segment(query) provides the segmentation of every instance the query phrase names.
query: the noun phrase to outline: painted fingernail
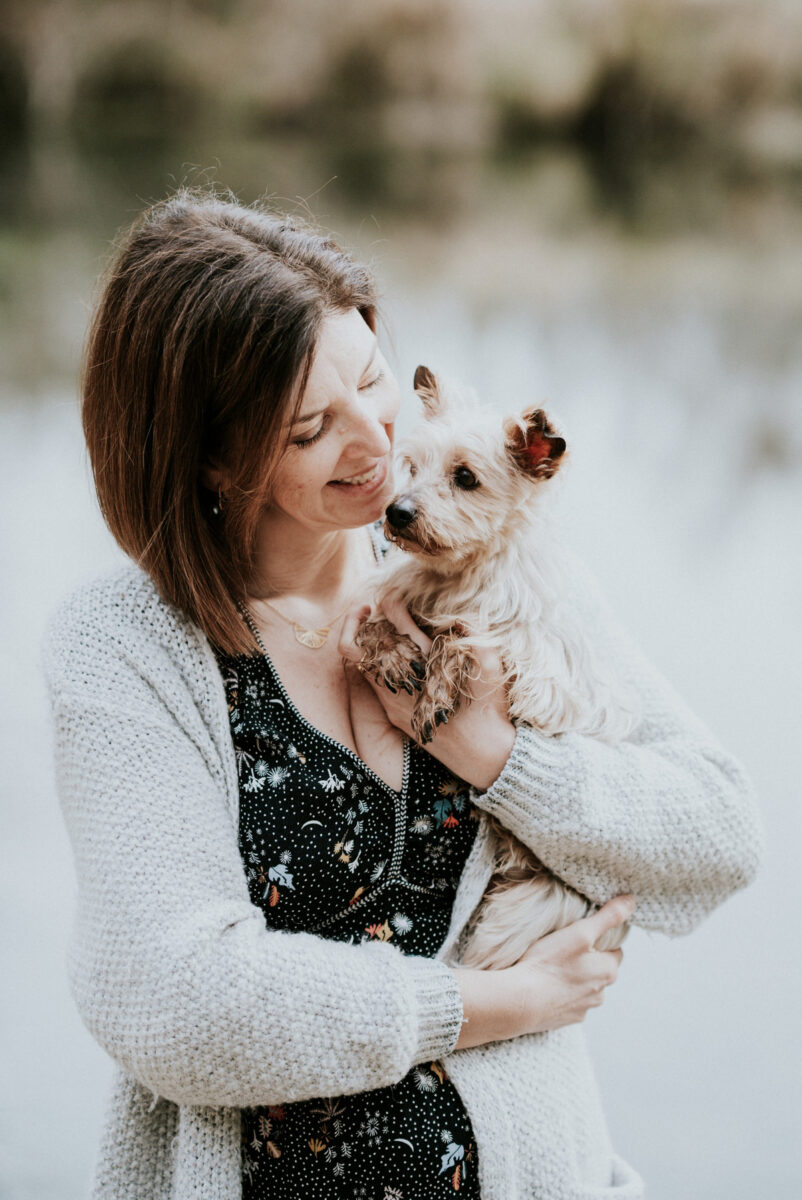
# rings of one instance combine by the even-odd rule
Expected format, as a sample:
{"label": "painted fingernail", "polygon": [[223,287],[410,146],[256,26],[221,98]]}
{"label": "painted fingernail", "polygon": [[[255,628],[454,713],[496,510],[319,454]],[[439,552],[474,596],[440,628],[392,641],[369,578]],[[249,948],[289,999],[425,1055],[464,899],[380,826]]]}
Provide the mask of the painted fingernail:
{"label": "painted fingernail", "polygon": [[448,711],[444,709],[438,709],[435,714],[435,724],[439,726],[439,725],[448,723]]}
{"label": "painted fingernail", "polygon": [[424,663],[419,660],[411,660],[410,666],[415,675],[420,679],[424,679],[426,672],[426,668]]}

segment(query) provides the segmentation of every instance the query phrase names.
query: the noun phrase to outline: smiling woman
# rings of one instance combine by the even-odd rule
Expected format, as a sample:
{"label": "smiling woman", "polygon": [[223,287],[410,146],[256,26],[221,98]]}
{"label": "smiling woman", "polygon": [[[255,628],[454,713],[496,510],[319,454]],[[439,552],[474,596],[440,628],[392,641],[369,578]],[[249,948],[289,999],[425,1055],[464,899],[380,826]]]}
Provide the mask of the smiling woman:
{"label": "smiling woman", "polygon": [[[309,412],[322,407],[306,399],[306,386],[316,357],[313,382],[318,399],[324,397],[323,422],[330,422],[329,398],[339,413],[344,387],[366,386],[374,378],[358,379],[376,347],[373,280],[331,241],[284,216],[275,216],[183,192],[149,210],[125,237],[109,273],[89,337],[85,367],[83,422],[101,509],[117,541],[155,580],[164,598],[186,612],[219,646],[243,650],[253,645],[235,605],[253,571],[256,551],[255,535],[273,487],[273,469],[284,454],[288,427],[297,420],[302,403]],[[363,524],[382,510],[354,514],[353,524]],[[377,457],[375,433],[361,460]],[[334,322],[333,333],[318,344],[327,318]],[[387,460],[390,444],[384,434],[380,455]],[[219,520],[208,520],[213,506],[220,508]],[[329,362],[328,337],[337,353]],[[392,400],[392,383],[382,403]],[[310,441],[324,430],[311,429]],[[298,439],[304,441],[306,417]]]}
{"label": "smiling woman", "polygon": [[[399,388],[381,353],[374,333],[354,307],[323,318],[300,407],[292,420],[288,449],[271,475],[270,512],[263,515],[257,558],[265,564],[277,558],[269,552],[269,541],[275,536],[281,537],[290,524],[299,527],[295,534],[302,537],[306,529],[316,537],[320,531],[362,527],[381,517],[394,492],[391,457],[393,426],[399,407]],[[231,484],[225,472],[213,471],[207,476],[214,491],[220,486],[225,497]]]}
{"label": "smiling woman", "polygon": [[[754,874],[761,843],[748,781],[621,631],[586,571],[576,565],[566,598],[641,696],[644,721],[615,747],[575,733],[555,740],[508,719],[500,662],[488,654],[471,700],[424,749],[409,737],[412,697],[383,688],[353,668],[355,627],[384,544],[375,523],[393,495],[392,444],[400,392],[377,342],[373,282],[330,238],[279,215],[184,192],[146,212],[119,249],[90,332],[84,382],[84,427],[102,512],[133,564],[80,590],[54,615],[45,644],[60,797],[75,856],[80,896],[69,968],[80,1015],[118,1066],[93,1193],[98,1199],[201,1200],[378,1197],[382,1200],[533,1197],[563,1200],[642,1196],[640,1178],[612,1151],[579,1024],[616,977],[622,952],[595,949],[599,936],[631,917],[650,929],[684,933]],[[518,963],[502,971],[460,967],[460,941],[494,866],[493,816],[561,877],[580,870],[599,912],[536,942]],[[427,640],[400,605],[385,615],[427,655]]]}

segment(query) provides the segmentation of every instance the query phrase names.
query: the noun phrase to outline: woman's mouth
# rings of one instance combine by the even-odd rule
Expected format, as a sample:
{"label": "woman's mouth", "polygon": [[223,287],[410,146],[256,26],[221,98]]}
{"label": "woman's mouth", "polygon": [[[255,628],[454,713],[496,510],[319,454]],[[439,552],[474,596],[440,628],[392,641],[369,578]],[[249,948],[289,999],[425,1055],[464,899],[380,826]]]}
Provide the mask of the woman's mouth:
{"label": "woman's mouth", "polygon": [[328,485],[346,490],[350,493],[368,494],[377,489],[384,483],[387,476],[388,466],[388,459],[384,458],[366,471],[339,479],[330,481]]}

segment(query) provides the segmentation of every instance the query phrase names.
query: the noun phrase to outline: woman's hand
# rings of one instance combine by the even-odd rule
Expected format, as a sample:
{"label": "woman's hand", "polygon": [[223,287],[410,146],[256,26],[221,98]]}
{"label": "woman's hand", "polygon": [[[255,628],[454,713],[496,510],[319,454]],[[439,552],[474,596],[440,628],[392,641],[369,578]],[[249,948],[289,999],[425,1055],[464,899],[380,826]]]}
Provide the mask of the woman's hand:
{"label": "woman's hand", "polygon": [[[438,727],[432,740],[425,748],[456,775],[479,790],[486,790],[500,774],[510,754],[516,735],[515,726],[509,721],[500,660],[496,651],[481,650],[476,653],[482,670],[479,678],[472,683],[471,701],[462,705],[447,723]],[[412,737],[411,718],[416,698],[403,691],[393,693],[366,674],[391,723]],[[386,600],[381,607],[382,614],[402,633],[410,637],[426,657],[433,643],[411,618],[406,608],[398,601]],[[351,611],[345,618],[338,649],[345,660],[357,665],[363,654],[355,639],[360,622],[371,612],[370,607],[362,606]]]}
{"label": "woman's hand", "polygon": [[598,912],[538,940],[514,966],[501,970],[455,969],[463,1001],[464,1024],[455,1048],[459,1049],[531,1033],[542,1032],[583,1021],[589,1008],[602,1004],[604,989],[615,981],[623,954],[623,950],[601,951],[595,949],[595,943],[603,933],[624,923],[634,911],[634,897],[626,895],[609,900]]}

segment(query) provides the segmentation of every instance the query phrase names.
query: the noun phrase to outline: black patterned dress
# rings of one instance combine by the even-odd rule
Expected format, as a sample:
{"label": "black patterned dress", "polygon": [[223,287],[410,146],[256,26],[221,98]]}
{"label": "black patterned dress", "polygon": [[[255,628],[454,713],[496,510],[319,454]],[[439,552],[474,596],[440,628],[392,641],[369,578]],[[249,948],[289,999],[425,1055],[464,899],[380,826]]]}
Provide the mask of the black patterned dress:
{"label": "black patterned dress", "polygon": [[[349,749],[311,726],[294,707],[267,655],[219,658],[228,700],[240,787],[240,846],[253,903],[263,909],[268,927],[310,932],[338,941],[392,940],[406,953],[433,957],[445,939],[459,877],[476,835],[479,820],[463,783],[413,742],[405,745],[402,789],[397,793]],[[419,1063],[396,1085],[352,1095],[334,1096],[243,1111],[242,1179],[244,1200],[351,1200],[431,1200],[453,1196],[479,1198],[476,1140],[459,1095],[438,1061]]]}

